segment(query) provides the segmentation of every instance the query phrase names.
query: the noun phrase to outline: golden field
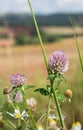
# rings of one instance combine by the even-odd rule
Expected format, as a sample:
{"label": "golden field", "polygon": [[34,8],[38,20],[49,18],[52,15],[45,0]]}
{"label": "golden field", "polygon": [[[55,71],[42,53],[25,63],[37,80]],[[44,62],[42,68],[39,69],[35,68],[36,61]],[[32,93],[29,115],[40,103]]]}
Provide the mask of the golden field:
{"label": "golden field", "polygon": [[[42,73],[44,76],[44,72],[46,74],[45,66],[42,54],[41,49],[39,45],[29,45],[27,46],[18,46],[10,47],[0,48],[0,68],[1,68],[0,72],[0,76],[4,81],[6,77],[6,81],[7,80],[10,74],[13,73],[24,73],[28,76],[28,80],[31,81],[32,81],[32,79],[36,80],[35,72],[38,73]],[[74,71],[76,67],[77,64],[78,64],[79,64],[79,70],[81,70],[80,66],[79,61],[79,59],[76,47],[75,40],[74,38],[67,38],[62,40],[57,43],[56,42],[51,44],[46,44],[44,45],[47,57],[49,58],[52,53],[57,50],[62,50],[66,53],[67,53],[70,63],[69,70],[66,74],[66,75],[70,75],[67,73],[71,73],[72,69]],[[78,39],[80,51],[81,51],[81,55],[83,55],[83,37],[79,37]],[[75,62],[77,62],[78,63],[76,64]]]}
{"label": "golden field", "polygon": [[[4,99],[3,92],[3,88],[11,85],[9,79],[10,75],[13,73],[22,73],[26,75],[27,77],[27,83],[33,84],[37,87],[45,87],[47,82],[47,73],[41,50],[40,46],[38,45],[28,45],[26,46],[18,46],[10,47],[0,48],[0,83],[1,91],[0,95],[1,101],[3,97]],[[74,38],[67,38],[62,40],[57,43],[47,44],[44,45],[47,56],[48,59],[52,53],[57,50],[62,50],[68,55],[69,61],[69,68],[68,72],[65,73],[64,77],[66,78],[67,82],[68,83],[63,82],[61,88],[63,92],[66,88],[70,88],[73,92],[73,94],[72,103],[65,103],[62,108],[67,119],[66,120],[67,125],[70,126],[73,120],[73,116],[76,121],[80,121],[83,125],[83,110],[82,112],[83,106],[83,100],[82,102],[83,96],[83,74],[81,71],[81,69],[78,55]],[[42,98],[42,96],[38,97],[39,95],[36,94],[31,90],[29,94],[27,93],[30,96],[36,96],[34,97],[38,98],[38,102],[42,102],[42,107],[45,108],[47,104],[47,99]],[[78,37],[79,46],[81,54],[82,58],[83,56],[83,37]],[[65,105],[67,106],[65,110]],[[39,105],[41,105],[40,103]]]}

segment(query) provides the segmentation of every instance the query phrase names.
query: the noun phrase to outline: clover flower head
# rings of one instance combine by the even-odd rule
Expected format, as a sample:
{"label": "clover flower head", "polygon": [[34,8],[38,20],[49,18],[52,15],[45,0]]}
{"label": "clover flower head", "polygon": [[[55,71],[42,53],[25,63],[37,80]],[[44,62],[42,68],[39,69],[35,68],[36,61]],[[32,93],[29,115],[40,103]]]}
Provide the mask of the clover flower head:
{"label": "clover flower head", "polygon": [[21,86],[25,83],[26,79],[25,75],[19,74],[12,74],[10,77],[10,82],[15,86]]}
{"label": "clover flower head", "polygon": [[18,103],[23,101],[23,96],[21,92],[19,91],[17,91],[17,92],[14,99],[13,98],[13,93],[11,92],[8,96],[8,102],[13,102],[14,101]]}
{"label": "clover flower head", "polygon": [[37,102],[36,101],[32,96],[30,99],[27,99],[27,102],[30,107],[32,111],[36,111]]}
{"label": "clover flower head", "polygon": [[15,102],[22,102],[23,101],[23,97],[21,93],[21,92],[18,91],[16,94],[15,99],[14,98]]}
{"label": "clover flower head", "polygon": [[62,74],[68,70],[68,66],[69,64],[68,59],[66,55],[63,51],[55,51],[49,59],[48,64],[50,70],[54,72],[58,72]]}

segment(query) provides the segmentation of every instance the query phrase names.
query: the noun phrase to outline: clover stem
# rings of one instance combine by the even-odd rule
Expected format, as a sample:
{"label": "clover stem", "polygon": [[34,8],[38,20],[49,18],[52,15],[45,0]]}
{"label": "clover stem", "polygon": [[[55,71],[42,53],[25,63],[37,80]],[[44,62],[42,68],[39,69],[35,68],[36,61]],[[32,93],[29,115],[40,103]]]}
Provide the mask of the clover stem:
{"label": "clover stem", "polygon": [[49,98],[47,111],[46,118],[46,123],[45,130],[48,130],[48,117],[50,109],[51,101],[51,97],[52,99],[51,93],[49,97]]}
{"label": "clover stem", "polygon": [[31,119],[36,130],[38,130],[35,119],[34,118],[32,114],[29,106],[26,99],[24,90],[22,90],[23,94],[23,97],[27,107],[29,115]]}
{"label": "clover stem", "polygon": [[65,125],[63,120],[62,115],[61,109],[59,103],[57,96],[57,95],[53,86],[52,84],[51,88],[52,86],[52,90],[54,98],[54,99],[56,106],[59,117],[62,128],[65,128]]}

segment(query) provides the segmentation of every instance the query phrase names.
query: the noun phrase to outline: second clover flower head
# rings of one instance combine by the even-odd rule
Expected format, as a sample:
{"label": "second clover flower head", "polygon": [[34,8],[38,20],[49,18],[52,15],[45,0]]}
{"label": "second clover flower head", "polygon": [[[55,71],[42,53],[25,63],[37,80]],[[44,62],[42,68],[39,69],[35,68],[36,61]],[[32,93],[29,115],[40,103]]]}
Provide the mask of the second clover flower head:
{"label": "second clover flower head", "polygon": [[32,97],[29,99],[27,99],[27,102],[32,111],[36,111],[37,104],[36,100]]}
{"label": "second clover flower head", "polygon": [[21,74],[12,74],[10,77],[10,82],[15,86],[21,86],[25,83],[26,79],[25,75]]}
{"label": "second clover flower head", "polygon": [[8,102],[13,102],[14,101],[18,103],[23,101],[23,96],[21,92],[19,91],[18,91],[15,96],[13,100],[13,93],[11,92],[8,96]]}
{"label": "second clover flower head", "polygon": [[68,67],[69,63],[68,59],[66,55],[63,51],[55,51],[49,59],[48,64],[49,69],[53,72],[58,72],[62,74],[68,70]]}

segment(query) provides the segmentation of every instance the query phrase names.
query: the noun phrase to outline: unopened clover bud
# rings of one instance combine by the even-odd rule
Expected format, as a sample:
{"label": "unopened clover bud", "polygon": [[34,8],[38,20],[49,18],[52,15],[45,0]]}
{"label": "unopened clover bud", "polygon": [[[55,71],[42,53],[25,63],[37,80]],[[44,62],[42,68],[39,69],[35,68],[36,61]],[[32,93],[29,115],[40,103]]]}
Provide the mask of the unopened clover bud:
{"label": "unopened clover bud", "polygon": [[3,94],[10,94],[11,92],[11,88],[7,87],[3,90]]}
{"label": "unopened clover bud", "polygon": [[72,98],[72,91],[70,89],[66,89],[68,90],[65,90],[64,95],[68,98]]}

